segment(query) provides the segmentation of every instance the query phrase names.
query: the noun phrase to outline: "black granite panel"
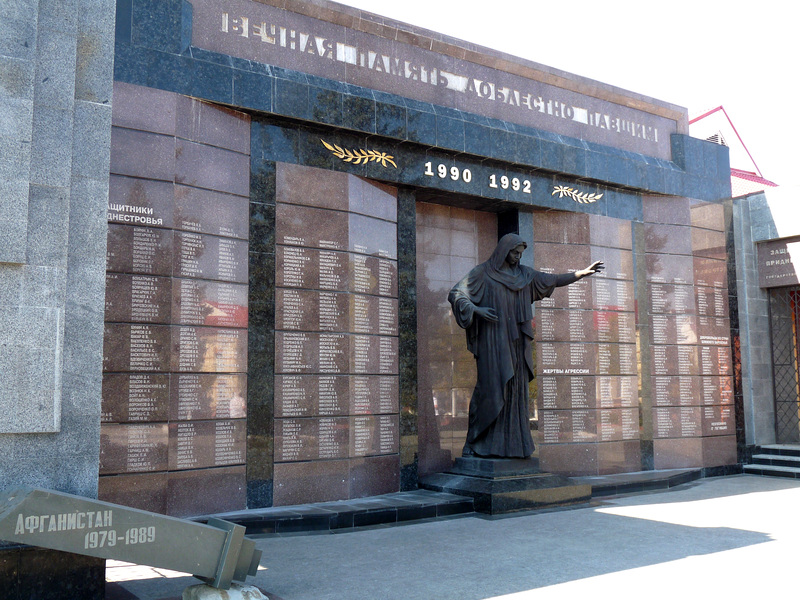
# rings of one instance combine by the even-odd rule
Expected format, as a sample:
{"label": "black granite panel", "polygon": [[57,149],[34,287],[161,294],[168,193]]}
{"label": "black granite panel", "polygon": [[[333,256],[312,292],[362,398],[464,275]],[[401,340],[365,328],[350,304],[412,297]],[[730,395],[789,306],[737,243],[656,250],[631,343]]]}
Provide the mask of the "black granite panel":
{"label": "black granite panel", "polygon": [[31,600],[55,598],[79,598],[89,600],[102,600],[105,596],[105,561],[101,559],[48,549],[24,547],[1,553],[10,559],[7,567],[0,562],[0,575],[3,581],[3,599],[8,600]]}

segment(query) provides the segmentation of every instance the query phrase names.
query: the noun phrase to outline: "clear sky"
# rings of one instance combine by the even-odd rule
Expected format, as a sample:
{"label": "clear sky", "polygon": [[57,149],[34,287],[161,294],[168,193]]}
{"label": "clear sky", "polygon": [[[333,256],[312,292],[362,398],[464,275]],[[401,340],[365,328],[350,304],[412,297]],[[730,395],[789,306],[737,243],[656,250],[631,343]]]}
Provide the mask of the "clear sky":
{"label": "clear sky", "polygon": [[641,0],[339,0],[341,3],[429,29],[687,108],[691,118],[722,104],[765,178],[785,186],[795,186],[800,155],[800,117],[796,109],[800,87],[800,45],[797,31],[800,24],[800,8],[786,0],[669,0],[665,2],[648,2]]}

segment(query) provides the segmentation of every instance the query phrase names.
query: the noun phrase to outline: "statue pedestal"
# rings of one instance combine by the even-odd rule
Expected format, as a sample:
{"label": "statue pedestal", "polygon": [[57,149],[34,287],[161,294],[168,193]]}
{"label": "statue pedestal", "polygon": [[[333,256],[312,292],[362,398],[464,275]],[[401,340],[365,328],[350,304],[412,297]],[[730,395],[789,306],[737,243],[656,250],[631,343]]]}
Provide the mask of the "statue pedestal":
{"label": "statue pedestal", "polygon": [[556,507],[589,501],[591,497],[591,486],[587,484],[576,484],[568,477],[540,472],[537,458],[516,459],[463,457],[456,459],[453,467],[447,472],[428,475],[420,479],[420,487],[436,491],[441,491],[473,498],[476,512],[494,515],[517,511]]}

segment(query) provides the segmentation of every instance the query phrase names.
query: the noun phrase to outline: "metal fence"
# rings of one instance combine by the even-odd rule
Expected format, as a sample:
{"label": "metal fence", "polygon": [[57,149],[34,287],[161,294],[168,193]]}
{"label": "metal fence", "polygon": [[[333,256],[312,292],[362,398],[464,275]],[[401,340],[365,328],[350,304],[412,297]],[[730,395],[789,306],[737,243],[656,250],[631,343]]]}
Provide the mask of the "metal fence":
{"label": "metal fence", "polygon": [[800,352],[800,340],[798,336],[800,325],[800,286],[770,289],[770,320],[772,348],[773,379],[776,416],[776,438],[778,443],[800,443],[800,374],[798,359]]}

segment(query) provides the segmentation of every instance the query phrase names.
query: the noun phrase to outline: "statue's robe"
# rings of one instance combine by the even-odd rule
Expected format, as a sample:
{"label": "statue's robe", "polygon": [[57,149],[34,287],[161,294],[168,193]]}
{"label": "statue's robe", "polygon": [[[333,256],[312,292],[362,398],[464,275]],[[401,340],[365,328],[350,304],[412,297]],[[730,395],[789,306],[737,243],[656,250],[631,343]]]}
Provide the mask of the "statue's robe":
{"label": "statue's robe", "polygon": [[[528,402],[528,386],[534,376],[531,348],[534,335],[532,325],[532,302],[551,296],[554,288],[575,282],[578,278],[572,273],[559,275],[544,273],[519,264],[511,271],[502,269],[508,253],[519,245],[527,245],[517,234],[508,234],[501,239],[489,260],[477,266],[452,288],[448,298],[458,325],[466,330],[468,348],[475,357],[477,365],[477,382],[470,402],[468,431],[464,454],[488,457],[528,457],[534,452],[534,445],[530,431]],[[475,315],[475,307],[489,307],[494,309],[498,317],[498,322],[491,322]]]}

